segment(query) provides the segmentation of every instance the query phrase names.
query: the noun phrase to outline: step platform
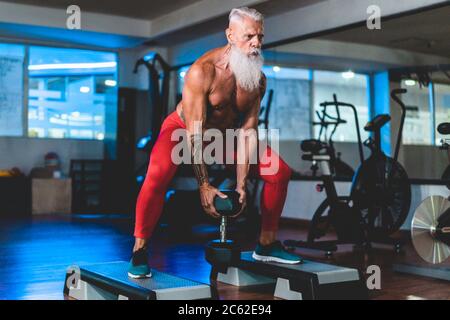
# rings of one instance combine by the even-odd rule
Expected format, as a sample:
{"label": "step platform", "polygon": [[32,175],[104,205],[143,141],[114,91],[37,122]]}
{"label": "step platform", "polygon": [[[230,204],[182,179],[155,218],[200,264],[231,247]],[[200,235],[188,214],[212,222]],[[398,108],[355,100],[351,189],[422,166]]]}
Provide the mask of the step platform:
{"label": "step platform", "polygon": [[275,284],[275,289],[274,296],[280,298],[290,300],[351,299],[368,299],[368,293],[366,285],[359,273],[357,269],[338,266],[306,260],[301,264],[296,264],[292,265],[273,262],[263,262],[257,261],[252,258],[252,251],[242,252],[240,260],[233,263],[228,267],[213,266],[211,273],[211,278],[223,283],[238,286],[245,286],[269,284]]}
{"label": "step platform", "polygon": [[417,264],[407,263],[401,264],[394,264],[392,269],[396,272],[415,275],[443,280],[450,281],[450,267],[447,266],[445,267],[430,265],[432,266],[426,266]]}
{"label": "step platform", "polygon": [[127,276],[128,262],[122,261],[105,263],[75,266],[69,267],[66,274],[64,293],[68,297],[79,300],[186,300],[209,299],[215,298],[216,294],[209,285],[186,279],[152,269],[152,277],[144,279],[132,279]]}

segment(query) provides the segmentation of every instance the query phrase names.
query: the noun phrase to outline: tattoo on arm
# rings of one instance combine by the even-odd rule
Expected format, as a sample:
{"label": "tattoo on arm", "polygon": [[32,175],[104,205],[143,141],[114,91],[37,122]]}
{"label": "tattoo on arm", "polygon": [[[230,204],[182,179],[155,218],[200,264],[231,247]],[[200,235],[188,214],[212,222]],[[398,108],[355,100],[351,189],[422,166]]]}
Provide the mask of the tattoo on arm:
{"label": "tattoo on arm", "polygon": [[203,161],[202,157],[203,145],[202,138],[201,134],[192,134],[190,139],[191,141],[191,156],[194,173],[197,179],[199,186],[209,182],[207,168]]}
{"label": "tattoo on arm", "polygon": [[183,111],[183,109],[181,109],[180,112],[180,118],[184,121],[182,122],[186,122],[185,119]]}

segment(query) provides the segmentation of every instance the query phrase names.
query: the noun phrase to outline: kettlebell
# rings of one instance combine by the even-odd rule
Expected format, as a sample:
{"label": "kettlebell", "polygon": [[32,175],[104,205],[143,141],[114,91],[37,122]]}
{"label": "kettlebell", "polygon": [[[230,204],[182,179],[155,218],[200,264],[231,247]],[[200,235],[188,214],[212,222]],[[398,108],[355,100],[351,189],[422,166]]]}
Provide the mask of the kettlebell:
{"label": "kettlebell", "polygon": [[234,261],[237,261],[240,257],[241,249],[233,240],[227,239],[227,231],[228,217],[235,215],[241,210],[241,205],[239,202],[239,192],[226,190],[221,192],[228,196],[224,199],[218,196],[215,197],[214,204],[216,211],[221,215],[220,234],[220,238],[209,242],[206,247],[205,254],[206,260],[214,267],[225,272],[226,268]]}

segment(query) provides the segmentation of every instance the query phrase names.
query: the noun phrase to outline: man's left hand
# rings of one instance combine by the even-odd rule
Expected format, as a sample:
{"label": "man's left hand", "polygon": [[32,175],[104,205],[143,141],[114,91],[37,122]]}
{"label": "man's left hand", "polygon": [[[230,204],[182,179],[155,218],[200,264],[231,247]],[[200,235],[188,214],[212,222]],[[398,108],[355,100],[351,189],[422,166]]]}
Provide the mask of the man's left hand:
{"label": "man's left hand", "polygon": [[245,210],[246,206],[246,192],[245,187],[237,187],[235,191],[240,195],[239,200],[240,205],[241,203],[241,208],[239,212],[235,215],[231,217],[233,218],[235,218],[238,216]]}

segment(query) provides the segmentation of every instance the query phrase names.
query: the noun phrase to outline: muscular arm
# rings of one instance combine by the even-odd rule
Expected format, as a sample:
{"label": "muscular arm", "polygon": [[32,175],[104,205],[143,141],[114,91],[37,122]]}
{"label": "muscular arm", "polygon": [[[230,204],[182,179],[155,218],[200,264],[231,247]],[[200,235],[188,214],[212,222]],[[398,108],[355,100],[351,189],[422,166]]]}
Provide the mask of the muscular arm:
{"label": "muscular arm", "polygon": [[[253,106],[248,112],[245,117],[241,129],[242,129],[241,134],[243,134],[245,138],[243,139],[238,139],[239,143],[245,143],[244,152],[245,159],[242,164],[238,162],[236,170],[237,178],[237,189],[241,188],[245,190],[249,169],[250,164],[249,162],[252,155],[256,156],[258,139],[257,131],[258,129],[259,114],[261,101],[265,93],[266,87],[266,79],[263,73],[261,81],[260,92],[258,98],[254,102]],[[254,136],[250,135],[253,131]]]}
{"label": "muscular arm", "polygon": [[182,102],[183,110],[183,116],[186,124],[188,143],[190,149],[193,169],[199,185],[200,186],[209,184],[207,169],[202,157],[203,146],[202,139],[202,130],[200,130],[200,124],[203,129],[206,119],[206,114],[207,98],[214,75],[214,66],[210,65],[194,65],[190,69],[185,78],[185,82],[183,90],[183,98]]}

